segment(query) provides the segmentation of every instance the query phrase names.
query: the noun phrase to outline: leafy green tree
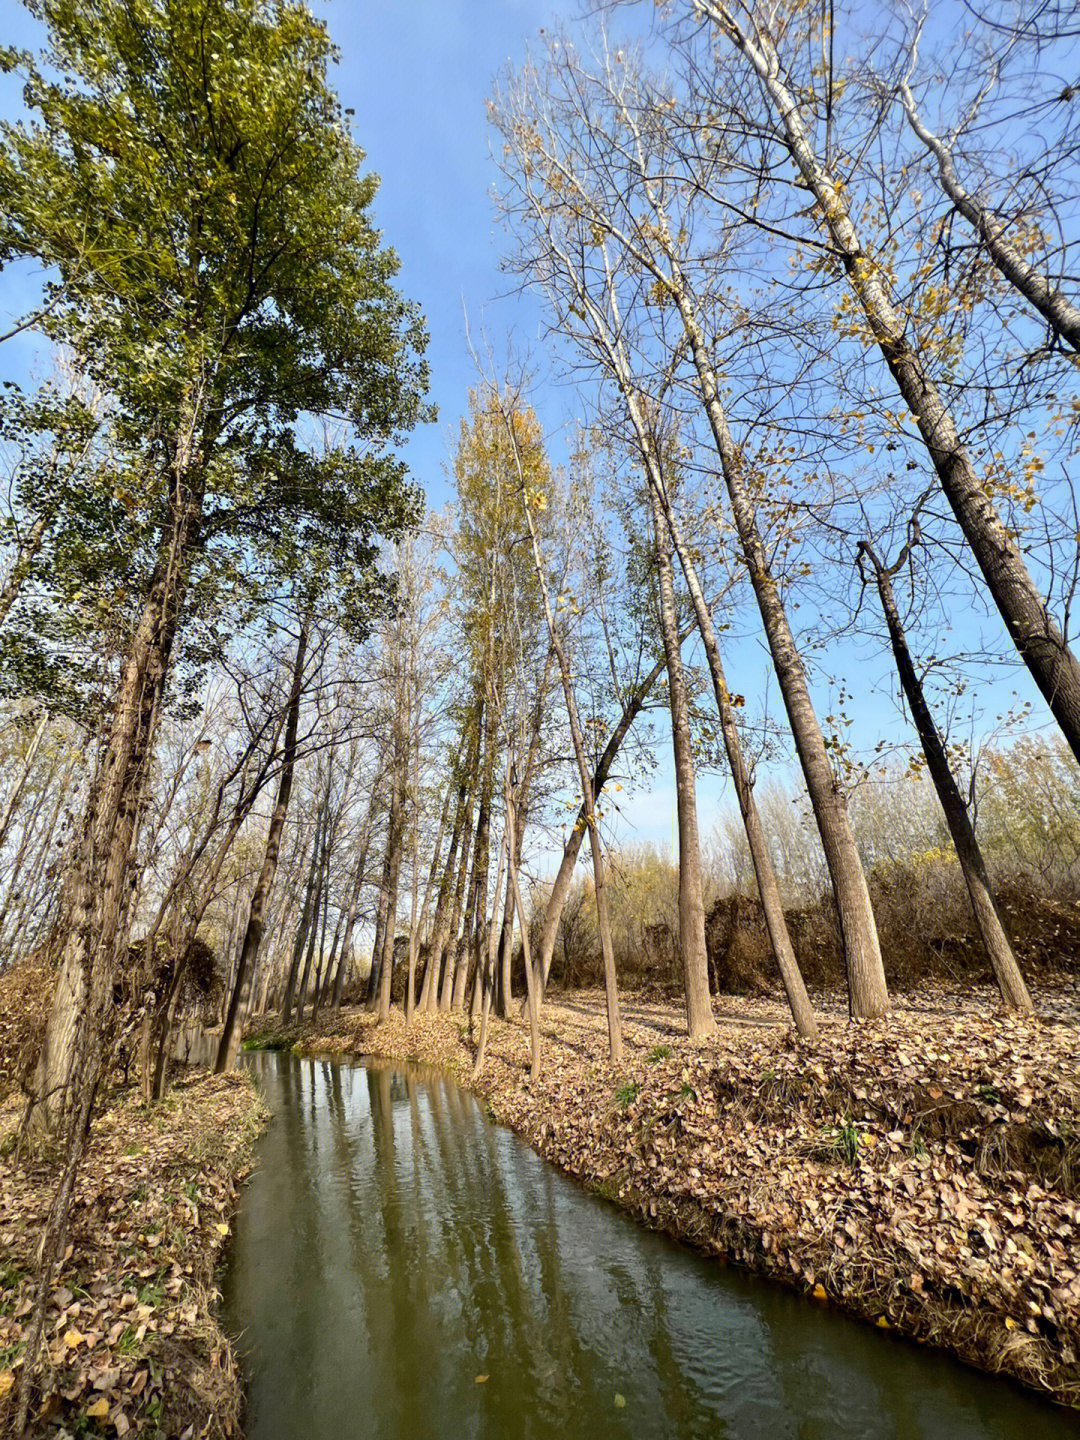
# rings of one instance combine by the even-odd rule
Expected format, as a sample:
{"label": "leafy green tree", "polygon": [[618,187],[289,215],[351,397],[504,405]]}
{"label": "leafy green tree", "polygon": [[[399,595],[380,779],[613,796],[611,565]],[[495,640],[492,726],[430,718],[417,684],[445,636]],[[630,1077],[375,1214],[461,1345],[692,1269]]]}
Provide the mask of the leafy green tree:
{"label": "leafy green tree", "polygon": [[[48,46],[40,61],[21,56],[29,121],[0,131],[0,261],[27,257],[54,267],[41,329],[72,348],[92,382],[109,398],[119,445],[142,458],[131,523],[146,527],[149,565],[139,593],[57,936],[64,962],[39,1073],[39,1095],[49,1118],[72,1117],[71,1176],[78,1163],[98,1081],[115,965],[126,935],[132,846],[178,631],[190,608],[224,626],[273,581],[321,593],[331,577],[344,582],[355,624],[381,588],[373,573],[378,533],[400,531],[415,515],[417,501],[388,445],[424,416],[423,321],[392,284],[399,263],[381,243],[368,212],[376,189],[326,75],[335,53],[325,27],[305,7],[277,0],[32,0],[30,8],[48,29]],[[297,423],[312,416],[345,418],[352,438],[326,455],[309,454],[298,438]],[[65,1176],[45,1239],[46,1271],[63,1231]]]}

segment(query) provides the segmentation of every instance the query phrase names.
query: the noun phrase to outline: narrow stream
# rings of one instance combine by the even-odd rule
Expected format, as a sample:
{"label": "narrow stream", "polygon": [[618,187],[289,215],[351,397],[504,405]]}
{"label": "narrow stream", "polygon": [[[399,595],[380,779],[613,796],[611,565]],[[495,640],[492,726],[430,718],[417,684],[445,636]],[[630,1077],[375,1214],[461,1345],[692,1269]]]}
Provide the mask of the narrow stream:
{"label": "narrow stream", "polygon": [[224,1294],[226,1323],[239,1340],[249,1382],[248,1440],[647,1440],[686,1437],[821,1440],[1045,1440],[1077,1434],[1076,1418],[1018,1389],[730,1270],[644,1229],[546,1164],[508,1130],[491,1124],[471,1096],[437,1073],[267,1055],[250,1057],[275,1115],[240,1210]]}

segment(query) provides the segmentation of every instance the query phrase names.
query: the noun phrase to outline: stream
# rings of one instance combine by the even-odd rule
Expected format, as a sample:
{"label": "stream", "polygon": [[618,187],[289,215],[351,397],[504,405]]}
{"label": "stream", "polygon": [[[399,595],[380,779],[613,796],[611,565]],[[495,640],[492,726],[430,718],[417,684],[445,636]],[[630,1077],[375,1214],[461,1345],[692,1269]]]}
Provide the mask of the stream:
{"label": "stream", "polygon": [[680,1437],[815,1440],[1049,1440],[1077,1434],[1077,1419],[1007,1382],[874,1330],[758,1279],[738,1273],[644,1228],[543,1161],[508,1129],[494,1125],[470,1095],[441,1074],[412,1067],[354,1066],[281,1054],[248,1056],[274,1115],[240,1208],[223,1289],[225,1327],[238,1338],[249,1394],[247,1436],[256,1440],[656,1440]]}

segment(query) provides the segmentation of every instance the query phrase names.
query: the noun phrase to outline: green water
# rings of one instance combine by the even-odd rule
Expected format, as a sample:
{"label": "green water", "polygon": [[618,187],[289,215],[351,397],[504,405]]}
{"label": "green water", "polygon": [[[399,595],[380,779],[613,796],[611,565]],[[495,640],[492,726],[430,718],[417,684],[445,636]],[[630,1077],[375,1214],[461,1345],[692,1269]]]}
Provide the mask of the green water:
{"label": "green water", "polygon": [[1004,1382],[889,1337],[760,1281],[733,1272],[641,1227],[543,1162],[510,1132],[490,1123],[471,1096],[439,1075],[267,1054],[248,1057],[275,1115],[240,1210],[225,1288],[225,1319],[238,1341],[249,1381],[248,1440],[649,1440],[670,1437],[926,1440],[1048,1440],[1078,1433],[1077,1419]]}

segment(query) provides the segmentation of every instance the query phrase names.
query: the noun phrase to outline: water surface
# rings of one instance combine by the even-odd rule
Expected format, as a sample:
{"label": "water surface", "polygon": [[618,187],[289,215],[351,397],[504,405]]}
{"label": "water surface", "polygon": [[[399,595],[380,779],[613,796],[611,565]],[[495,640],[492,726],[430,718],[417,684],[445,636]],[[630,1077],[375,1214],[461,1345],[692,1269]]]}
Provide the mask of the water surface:
{"label": "water surface", "polygon": [[731,1440],[1056,1440],[1077,1434],[1077,1419],[1014,1386],[873,1330],[752,1277],[743,1276],[645,1229],[553,1169],[508,1130],[491,1124],[471,1096],[438,1074],[266,1054],[250,1057],[275,1115],[238,1217],[225,1294],[226,1323],[240,1340],[249,1387],[249,1440],[619,1440],[731,1436]]}

